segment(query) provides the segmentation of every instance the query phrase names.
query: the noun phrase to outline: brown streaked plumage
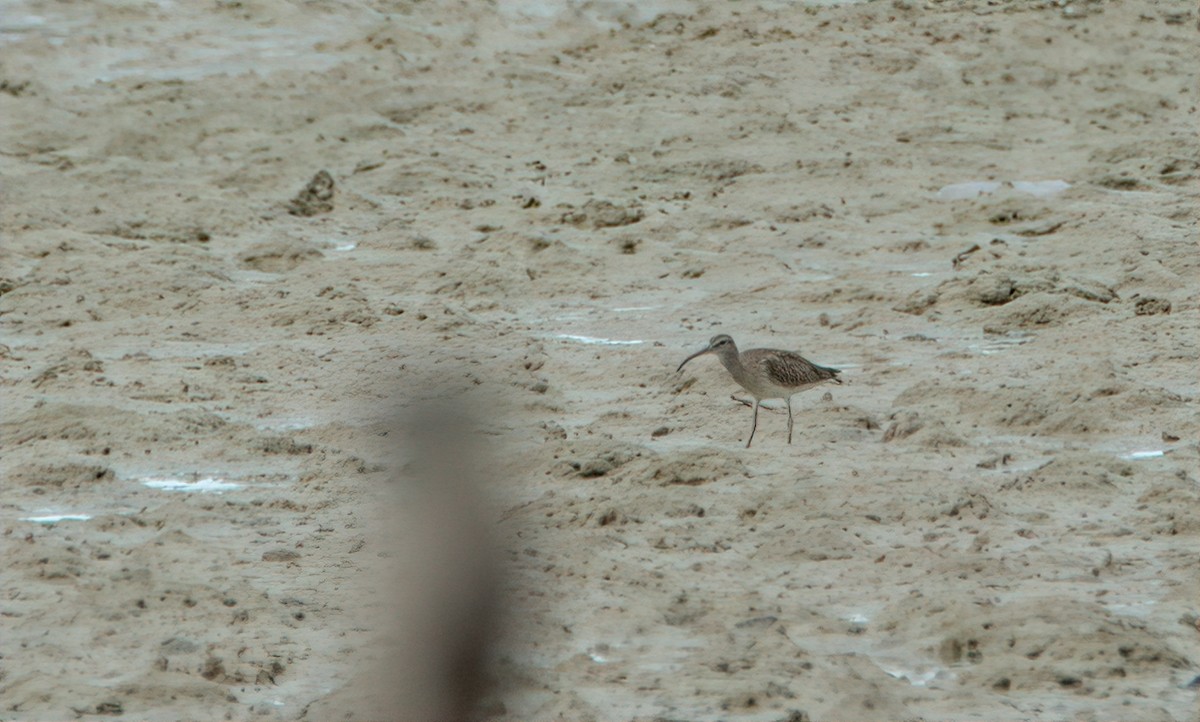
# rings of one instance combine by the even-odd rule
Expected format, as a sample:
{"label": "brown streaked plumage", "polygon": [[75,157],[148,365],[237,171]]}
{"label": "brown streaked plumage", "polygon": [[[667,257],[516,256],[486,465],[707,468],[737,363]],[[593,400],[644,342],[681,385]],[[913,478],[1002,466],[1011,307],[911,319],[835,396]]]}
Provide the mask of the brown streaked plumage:
{"label": "brown streaked plumage", "polygon": [[843,383],[837,378],[839,370],[814,364],[800,355],[791,351],[760,348],[739,352],[733,339],[725,334],[719,334],[710,340],[708,347],[690,356],[679,365],[677,372],[689,361],[699,356],[710,353],[716,354],[734,380],[755,398],[752,428],[746,447],[750,447],[756,429],[758,408],[763,400],[780,398],[786,401],[788,412],[788,444],[792,442],[793,417],[790,399],[792,395],[826,382]]}

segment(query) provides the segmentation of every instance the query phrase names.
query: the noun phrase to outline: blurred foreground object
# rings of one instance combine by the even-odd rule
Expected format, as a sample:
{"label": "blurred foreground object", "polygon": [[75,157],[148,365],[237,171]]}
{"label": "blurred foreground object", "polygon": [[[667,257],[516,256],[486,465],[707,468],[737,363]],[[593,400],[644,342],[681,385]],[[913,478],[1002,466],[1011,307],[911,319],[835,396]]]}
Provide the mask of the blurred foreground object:
{"label": "blurred foreground object", "polygon": [[361,650],[358,674],[342,688],[310,706],[306,719],[372,719],[421,722],[463,722],[482,718],[477,709],[488,685],[486,671],[502,611],[499,599],[500,563],[484,485],[497,481],[484,475],[488,457],[473,419],[452,404],[423,404],[398,416],[390,425],[386,437],[395,447],[388,451],[394,463],[391,481],[374,509],[377,522],[367,548],[375,551],[361,561],[364,590],[371,600],[362,626],[378,631],[370,648]]}
{"label": "blurred foreground object", "polygon": [[401,439],[409,461],[401,475],[400,504],[406,507],[396,518],[405,520],[404,528],[396,529],[397,557],[396,595],[401,601],[399,619],[401,645],[395,671],[409,688],[404,699],[398,700],[397,719],[474,720],[473,710],[485,691],[485,668],[499,619],[499,560],[484,488],[488,466],[474,419],[453,406],[439,405],[420,408],[400,424]]}

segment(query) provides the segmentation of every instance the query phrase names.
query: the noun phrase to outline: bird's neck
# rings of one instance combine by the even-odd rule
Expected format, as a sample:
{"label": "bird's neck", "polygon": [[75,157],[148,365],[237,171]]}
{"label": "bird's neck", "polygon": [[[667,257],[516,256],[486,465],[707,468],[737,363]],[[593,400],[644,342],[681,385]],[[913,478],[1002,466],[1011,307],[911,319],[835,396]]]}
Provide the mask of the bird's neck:
{"label": "bird's neck", "polygon": [[730,348],[722,351],[719,355],[720,360],[723,365],[736,379],[740,379],[745,373],[745,368],[742,363],[739,352],[734,348]]}

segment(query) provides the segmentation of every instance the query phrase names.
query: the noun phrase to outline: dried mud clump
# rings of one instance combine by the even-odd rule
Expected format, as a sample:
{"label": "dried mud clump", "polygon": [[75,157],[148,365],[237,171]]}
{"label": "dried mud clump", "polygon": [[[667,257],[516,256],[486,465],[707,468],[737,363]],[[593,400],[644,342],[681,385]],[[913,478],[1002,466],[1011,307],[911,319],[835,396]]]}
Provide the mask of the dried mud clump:
{"label": "dried mud clump", "polygon": [[891,417],[892,422],[884,432],[883,439],[885,443],[911,438],[925,448],[936,449],[944,447],[961,447],[966,445],[966,441],[949,430],[943,420],[927,416],[923,418],[918,412],[905,410],[894,413]]}
{"label": "dried mud clump", "polygon": [[1095,310],[1095,306],[1086,302],[1049,293],[1035,293],[1024,297],[1008,306],[1000,317],[984,325],[985,332],[1001,334],[1021,329],[1060,324],[1066,320],[1091,313]]}
{"label": "dried mud clump", "polygon": [[115,477],[113,470],[103,466],[90,464],[70,463],[71,464],[35,466],[19,468],[6,476],[10,483],[16,486],[36,486],[63,488],[77,488],[97,482],[112,481]]}
{"label": "dried mud clump", "polygon": [[333,211],[333,200],[335,183],[331,175],[325,169],[317,172],[299,194],[288,203],[288,213],[295,216],[309,217]]}
{"label": "dried mud clump", "polygon": [[652,479],[663,485],[700,485],[736,476],[747,476],[747,470],[742,462],[726,453],[712,449],[700,449],[702,450],[683,451],[667,455],[657,464],[652,474]]}
{"label": "dried mud clump", "polygon": [[254,270],[267,273],[279,273],[292,270],[308,260],[323,257],[320,252],[303,244],[292,242],[274,242],[259,245],[242,254],[239,259],[244,267]]}
{"label": "dried mud clump", "polygon": [[565,213],[562,218],[563,221],[579,226],[590,223],[592,227],[598,229],[630,225],[641,221],[644,217],[644,212],[641,208],[621,206],[605,200],[593,200],[588,201],[582,208]]}
{"label": "dried mud clump", "polygon": [[[1074,386],[1042,381],[988,388],[979,386],[969,378],[944,378],[922,381],[906,389],[896,397],[892,421],[902,421],[902,412],[919,412],[923,417],[935,414],[947,419],[960,417],[964,409],[970,409],[979,424],[1004,429],[1018,429],[1046,434],[1089,434],[1110,432],[1120,428],[1121,420],[1161,410],[1185,408],[1187,402],[1179,395],[1152,385],[1139,383],[1108,362],[1076,363],[1067,370],[1067,361],[1063,360],[1063,373],[1069,373],[1074,380]],[[905,428],[902,422],[891,438],[903,438]]]}
{"label": "dried mud clump", "polygon": [[903,605],[918,609],[891,609],[880,621],[881,628],[915,625],[923,627],[921,633],[937,641],[929,651],[954,670],[961,684],[1003,691],[1041,689],[1089,692],[1096,694],[1131,691],[1143,682],[1172,676],[1173,670],[1188,669],[1192,662],[1135,620],[1116,617],[1099,605],[1063,599],[1048,605],[1045,600],[1023,601],[988,607],[919,600]]}
{"label": "dried mud clump", "polygon": [[1002,490],[1039,491],[1049,491],[1057,494],[1068,488],[1074,492],[1087,491],[1114,492],[1128,486],[1134,474],[1133,466],[1104,454],[1089,452],[1064,453],[1028,474],[1023,475],[1004,485]]}
{"label": "dried mud clump", "polygon": [[626,464],[634,458],[634,454],[624,449],[616,449],[605,452],[582,463],[579,469],[580,477],[589,478],[604,476]]}
{"label": "dried mud clump", "polygon": [[1165,314],[1170,314],[1172,306],[1169,300],[1155,297],[1145,297],[1138,300],[1135,305],[1135,314],[1139,316]]}
{"label": "dried mud clump", "polygon": [[894,310],[912,315],[921,315],[935,307],[939,310],[964,308],[993,309],[1004,307],[1000,315],[990,322],[990,328],[1017,328],[1053,324],[1118,300],[1117,292],[1104,283],[1095,279],[1066,277],[1057,272],[983,271],[972,277],[956,278],[946,281],[934,291],[919,291],[897,305]]}
{"label": "dried mud clump", "polygon": [[571,469],[582,478],[594,478],[607,476],[620,469],[644,454],[646,449],[634,445],[616,444],[589,444],[574,449],[573,458],[568,463]]}

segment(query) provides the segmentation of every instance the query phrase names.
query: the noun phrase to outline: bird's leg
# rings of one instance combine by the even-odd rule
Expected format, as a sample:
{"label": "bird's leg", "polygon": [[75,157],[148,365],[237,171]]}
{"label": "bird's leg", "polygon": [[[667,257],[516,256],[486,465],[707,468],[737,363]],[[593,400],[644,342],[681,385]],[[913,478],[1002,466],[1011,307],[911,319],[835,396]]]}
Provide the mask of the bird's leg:
{"label": "bird's leg", "polygon": [[756,428],[757,422],[757,416],[760,402],[757,398],[753,407],[754,409],[752,429],[750,436],[747,442],[746,448],[750,448]]}
{"label": "bird's leg", "polygon": [[792,408],[791,406],[790,397],[786,398],[788,414],[788,444],[792,444],[793,418]]}
{"label": "bird's leg", "polygon": [[748,407],[753,407],[753,404],[749,401],[739,398],[735,395],[731,394],[731,399],[735,401]]}

